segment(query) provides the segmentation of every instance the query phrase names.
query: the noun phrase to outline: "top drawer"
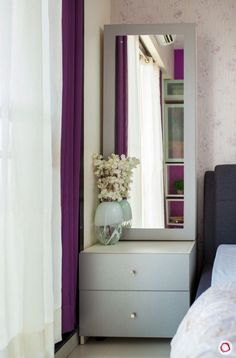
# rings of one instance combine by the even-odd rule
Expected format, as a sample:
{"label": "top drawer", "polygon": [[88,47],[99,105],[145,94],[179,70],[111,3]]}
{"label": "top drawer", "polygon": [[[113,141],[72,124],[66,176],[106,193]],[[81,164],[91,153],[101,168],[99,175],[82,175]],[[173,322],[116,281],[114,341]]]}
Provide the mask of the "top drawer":
{"label": "top drawer", "polygon": [[85,253],[81,253],[79,260],[79,282],[80,290],[140,290],[144,291],[151,290],[190,290],[190,274],[189,255],[185,254],[107,254]]}

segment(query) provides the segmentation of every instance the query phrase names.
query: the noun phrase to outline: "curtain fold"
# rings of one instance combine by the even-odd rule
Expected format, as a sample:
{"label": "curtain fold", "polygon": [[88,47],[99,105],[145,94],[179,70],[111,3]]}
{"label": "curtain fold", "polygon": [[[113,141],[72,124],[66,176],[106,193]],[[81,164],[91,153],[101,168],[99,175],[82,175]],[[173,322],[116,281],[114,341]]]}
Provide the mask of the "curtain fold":
{"label": "curtain fold", "polygon": [[131,186],[130,200],[133,216],[132,222],[134,227],[149,228],[164,228],[164,197],[163,174],[163,152],[162,129],[161,116],[160,93],[160,70],[150,57],[149,62],[139,57],[139,41],[137,36],[129,36],[128,43],[128,96],[129,106],[128,135],[129,139],[128,146],[128,155],[136,157],[140,159],[140,165],[134,172],[133,182]]}
{"label": "curtain fold", "polygon": [[0,358],[33,358],[54,357],[54,342],[61,339],[61,244],[60,227],[61,223],[60,200],[60,145],[62,74],[61,41],[61,2],[57,0],[27,1],[4,0],[0,2],[0,93]]}
{"label": "curtain fold", "polygon": [[128,147],[128,68],[127,45],[127,36],[117,36],[116,39],[116,83],[115,106],[115,143],[115,153],[120,155],[123,154],[127,155]]}
{"label": "curtain fold", "polygon": [[142,223],[142,214],[143,198],[141,194],[142,183],[141,182],[141,170],[142,166],[141,151],[141,140],[142,136],[141,129],[140,97],[140,90],[139,67],[140,66],[139,59],[139,40],[138,36],[128,36],[128,100],[129,104],[128,109],[128,134],[129,138],[128,143],[128,156],[134,156],[140,159],[141,163],[133,171],[133,182],[131,185],[131,191],[129,200],[132,210],[132,227],[141,227]]}
{"label": "curtain fold", "polygon": [[61,194],[62,216],[62,329],[63,333],[71,331],[76,327],[76,315],[78,256],[79,245],[80,183],[81,158],[82,142],[83,118],[83,46],[84,48],[83,37],[84,5],[83,0],[62,0],[63,7],[62,12],[63,59],[63,88],[62,111],[62,128],[61,151]]}
{"label": "curtain fold", "polygon": [[151,58],[147,64],[145,60],[141,59],[140,62],[140,110],[142,118],[141,123],[141,131],[142,135],[141,142],[141,167],[142,173],[141,177],[142,185],[142,195],[143,199],[142,214],[143,226],[147,228],[165,228],[164,217],[164,196],[163,173],[163,148],[162,133],[161,118],[160,95],[159,77],[160,71]]}

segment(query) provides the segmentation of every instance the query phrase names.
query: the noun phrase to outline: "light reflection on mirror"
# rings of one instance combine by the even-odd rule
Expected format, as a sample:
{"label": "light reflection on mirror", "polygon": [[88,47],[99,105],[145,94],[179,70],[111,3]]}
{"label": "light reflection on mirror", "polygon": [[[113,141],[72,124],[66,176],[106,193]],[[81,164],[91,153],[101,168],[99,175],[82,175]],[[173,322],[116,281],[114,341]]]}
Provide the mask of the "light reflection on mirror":
{"label": "light reflection on mirror", "polygon": [[184,37],[179,35],[145,35],[133,36],[116,36],[116,119],[115,148],[117,154],[123,154],[137,157],[140,161],[140,165],[134,172],[129,201],[132,209],[132,228],[183,228],[184,224],[184,77]]}

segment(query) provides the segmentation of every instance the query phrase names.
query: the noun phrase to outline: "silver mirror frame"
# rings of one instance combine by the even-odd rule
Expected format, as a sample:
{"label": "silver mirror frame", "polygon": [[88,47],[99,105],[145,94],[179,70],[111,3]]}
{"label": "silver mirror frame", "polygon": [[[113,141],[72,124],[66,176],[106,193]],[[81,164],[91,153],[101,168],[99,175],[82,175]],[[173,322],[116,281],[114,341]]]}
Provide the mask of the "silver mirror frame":
{"label": "silver mirror frame", "polygon": [[167,34],[165,33],[184,35],[184,181],[185,185],[184,206],[184,229],[125,229],[123,235],[123,240],[195,240],[196,236],[196,205],[197,201],[196,196],[196,102],[196,37],[195,24],[185,24],[181,24],[121,25],[105,25],[104,30],[104,80],[103,103],[103,155],[106,156],[114,152],[115,144],[115,37],[121,35],[134,35]]}

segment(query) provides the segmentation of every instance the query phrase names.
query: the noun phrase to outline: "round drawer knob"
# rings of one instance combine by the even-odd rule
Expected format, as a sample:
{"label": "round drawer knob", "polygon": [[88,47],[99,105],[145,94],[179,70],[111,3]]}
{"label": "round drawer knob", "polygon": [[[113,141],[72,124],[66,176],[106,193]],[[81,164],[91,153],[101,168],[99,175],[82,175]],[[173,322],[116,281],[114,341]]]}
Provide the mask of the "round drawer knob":
{"label": "round drawer knob", "polygon": [[130,318],[133,319],[135,319],[137,316],[138,315],[134,312],[130,314]]}
{"label": "round drawer knob", "polygon": [[137,271],[135,270],[131,270],[130,273],[133,277],[134,276],[137,274]]}

